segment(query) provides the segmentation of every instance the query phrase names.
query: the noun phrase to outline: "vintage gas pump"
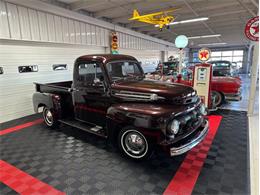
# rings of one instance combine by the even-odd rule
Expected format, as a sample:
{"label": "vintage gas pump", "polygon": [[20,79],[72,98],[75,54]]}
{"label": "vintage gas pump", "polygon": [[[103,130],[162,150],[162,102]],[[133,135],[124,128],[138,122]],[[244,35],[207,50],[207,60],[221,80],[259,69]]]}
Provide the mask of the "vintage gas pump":
{"label": "vintage gas pump", "polygon": [[198,56],[199,60],[203,63],[197,64],[195,65],[193,77],[193,87],[197,92],[198,95],[207,108],[212,108],[211,93],[210,85],[212,77],[212,66],[211,64],[207,64],[206,62],[210,57],[210,50],[206,48],[201,48],[198,53]]}

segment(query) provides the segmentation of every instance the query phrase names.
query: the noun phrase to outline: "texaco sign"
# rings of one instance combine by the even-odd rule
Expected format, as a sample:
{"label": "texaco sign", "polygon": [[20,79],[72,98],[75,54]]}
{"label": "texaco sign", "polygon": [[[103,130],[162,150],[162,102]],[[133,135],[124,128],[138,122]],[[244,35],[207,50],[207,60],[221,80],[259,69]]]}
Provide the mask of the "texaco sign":
{"label": "texaco sign", "polygon": [[259,16],[257,16],[252,18],[247,22],[247,23],[245,27],[245,34],[249,40],[250,39],[252,41],[258,41],[259,39]]}
{"label": "texaco sign", "polygon": [[198,57],[200,61],[204,62],[208,61],[211,55],[211,53],[210,49],[206,48],[201,48],[198,52]]}

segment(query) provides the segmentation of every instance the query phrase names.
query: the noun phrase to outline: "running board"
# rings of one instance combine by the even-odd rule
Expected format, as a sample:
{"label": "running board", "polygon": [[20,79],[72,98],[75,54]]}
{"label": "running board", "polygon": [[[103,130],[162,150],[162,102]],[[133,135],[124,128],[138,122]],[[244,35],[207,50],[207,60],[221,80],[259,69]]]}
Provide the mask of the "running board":
{"label": "running board", "polygon": [[105,130],[100,126],[98,126],[90,125],[84,122],[78,121],[74,119],[60,119],[59,122],[63,123],[63,124],[71,126],[93,134],[106,138],[107,136],[106,137]]}

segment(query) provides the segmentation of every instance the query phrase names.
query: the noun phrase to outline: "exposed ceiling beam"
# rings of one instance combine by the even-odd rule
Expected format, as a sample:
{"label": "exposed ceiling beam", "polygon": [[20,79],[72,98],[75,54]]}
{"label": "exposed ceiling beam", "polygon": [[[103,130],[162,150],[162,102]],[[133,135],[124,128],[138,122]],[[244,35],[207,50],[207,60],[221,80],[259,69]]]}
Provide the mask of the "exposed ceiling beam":
{"label": "exposed ceiling beam", "polygon": [[146,0],[139,0],[139,1],[132,3],[134,2],[128,3],[121,5],[120,6],[115,4],[115,6],[113,6],[113,7],[101,10],[98,11],[94,13],[94,17],[99,18],[105,16],[106,16],[112,13],[120,7],[120,8],[125,10],[129,10],[129,8],[134,8],[132,7],[139,6],[137,5],[141,2],[143,3],[148,1]]}
{"label": "exposed ceiling beam", "polygon": [[258,9],[259,5],[258,4],[255,0],[251,0],[251,1],[256,8]]}
{"label": "exposed ceiling beam", "polygon": [[244,9],[248,11],[248,13],[249,13],[254,17],[258,14],[255,13],[249,8],[240,0],[237,0],[237,1]]}
{"label": "exposed ceiling beam", "polygon": [[78,1],[77,1],[73,3],[70,4],[71,11],[72,10],[76,11],[79,10],[84,9],[88,9],[94,6],[103,5],[101,4],[107,3],[111,0],[104,0],[100,1],[94,0],[80,0]]}

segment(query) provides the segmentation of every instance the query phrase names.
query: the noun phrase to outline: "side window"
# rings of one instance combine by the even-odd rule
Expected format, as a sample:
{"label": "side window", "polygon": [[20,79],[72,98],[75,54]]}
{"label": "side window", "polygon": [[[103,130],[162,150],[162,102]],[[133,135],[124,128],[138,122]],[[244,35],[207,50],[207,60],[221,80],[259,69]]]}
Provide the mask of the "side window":
{"label": "side window", "polygon": [[79,74],[78,80],[86,83],[87,84],[93,84],[95,79],[99,79],[101,80],[103,78],[102,71],[99,65],[100,64],[94,63],[80,63],[78,67],[78,76]]}

